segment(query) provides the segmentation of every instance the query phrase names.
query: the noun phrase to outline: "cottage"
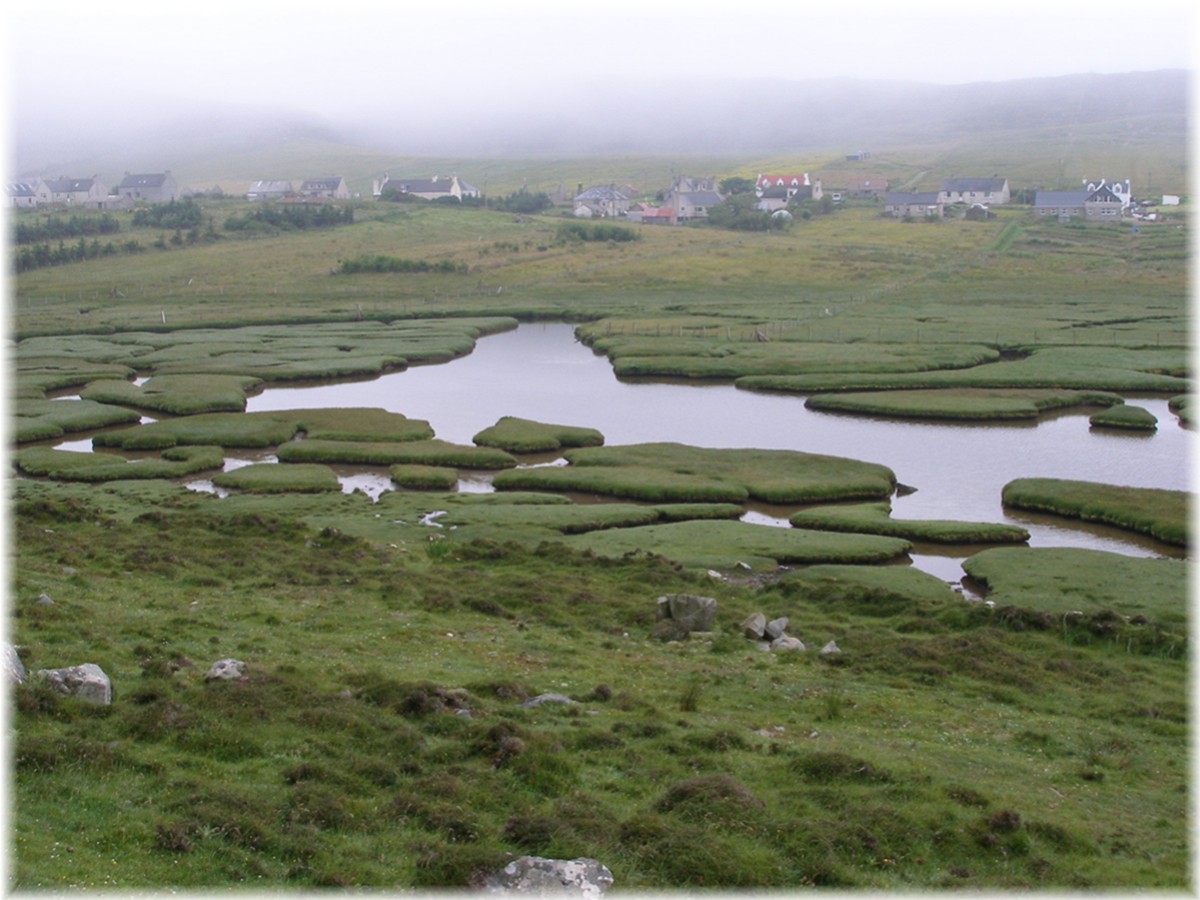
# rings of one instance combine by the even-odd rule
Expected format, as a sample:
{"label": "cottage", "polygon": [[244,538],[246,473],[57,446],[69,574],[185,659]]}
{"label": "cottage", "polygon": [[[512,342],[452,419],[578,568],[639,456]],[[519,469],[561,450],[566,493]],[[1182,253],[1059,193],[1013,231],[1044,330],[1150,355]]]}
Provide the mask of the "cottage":
{"label": "cottage", "polygon": [[1093,192],[1105,187],[1116,197],[1121,201],[1123,210],[1128,210],[1131,204],[1132,200],[1131,188],[1129,178],[1122,182],[1108,182],[1103,178],[1097,182],[1086,182],[1086,191]]}
{"label": "cottage", "polygon": [[335,176],[305,179],[299,189],[299,194],[304,197],[328,199],[349,199],[350,195],[343,177]]}
{"label": "cottage", "polygon": [[[762,208],[772,207],[768,211],[782,208],[791,200],[820,200],[823,195],[821,182],[812,180],[807,172],[800,175],[758,175],[755,184],[755,192],[761,201],[767,201],[766,205],[760,204]],[[784,202],[779,205],[778,200],[782,196]]]}
{"label": "cottage", "polygon": [[577,195],[574,199],[574,214],[578,217],[584,218],[599,217],[615,217],[625,215],[629,208],[629,198],[623,193],[617,190],[614,185],[593,187]]}
{"label": "cottage", "polygon": [[1038,191],[1035,196],[1034,211],[1040,217],[1054,216],[1061,221],[1080,216],[1090,220],[1111,220],[1119,218],[1123,208],[1122,199],[1109,186],[1102,184],[1092,190],[1070,191]]}
{"label": "cottage", "polygon": [[251,183],[246,195],[247,199],[252,201],[267,200],[278,200],[294,193],[292,181],[282,180],[258,180]]}
{"label": "cottage", "polygon": [[33,183],[19,182],[17,183],[10,183],[6,185],[8,205],[14,208],[33,208],[37,206],[37,197]]}
{"label": "cottage", "polygon": [[73,178],[62,176],[55,179],[49,179],[42,182],[46,192],[44,202],[68,205],[90,205],[99,208],[103,206],[108,194],[107,188],[99,181],[98,176],[87,178]]}
{"label": "cottage", "polygon": [[645,224],[668,225],[676,224],[673,210],[667,207],[653,207],[645,204],[637,203],[631,206],[627,214],[629,221]]}
{"label": "cottage", "polygon": [[943,218],[943,205],[940,200],[938,192],[920,192],[916,193],[896,192],[887,194],[885,201],[884,215],[899,218]]}
{"label": "cottage", "polygon": [[711,208],[721,203],[724,199],[718,191],[715,178],[697,178],[677,176],[672,181],[671,188],[665,193],[663,206],[671,209],[677,223],[685,223],[689,221],[707,219]]}
{"label": "cottage", "polygon": [[960,204],[982,204],[986,206],[1005,204],[1010,201],[1010,189],[1006,178],[996,177],[956,177],[944,179],[940,184],[939,199],[943,205]]}
{"label": "cottage", "polygon": [[127,172],[117,188],[117,195],[131,199],[152,202],[169,202],[178,198],[179,192],[177,185],[170,171],[161,173],[145,174],[132,174]]}
{"label": "cottage", "polygon": [[395,178],[385,175],[383,181],[374,184],[373,195],[378,199],[392,199],[408,196],[425,200],[477,198],[481,195],[476,188],[452,174],[448,179],[436,175],[430,179],[417,179]]}

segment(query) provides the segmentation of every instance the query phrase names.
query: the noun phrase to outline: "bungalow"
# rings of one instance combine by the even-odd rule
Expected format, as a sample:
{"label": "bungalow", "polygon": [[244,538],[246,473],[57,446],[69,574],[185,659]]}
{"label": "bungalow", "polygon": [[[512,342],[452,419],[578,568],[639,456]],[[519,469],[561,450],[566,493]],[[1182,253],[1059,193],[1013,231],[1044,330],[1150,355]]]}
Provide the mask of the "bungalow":
{"label": "bungalow", "polygon": [[247,199],[252,201],[265,200],[277,200],[294,193],[292,181],[282,180],[257,180],[252,182],[246,195]]}
{"label": "bungalow", "polygon": [[1082,215],[1089,220],[1112,220],[1120,218],[1123,206],[1121,198],[1109,186],[1102,184],[1092,190],[1072,191],[1038,191],[1035,196],[1034,211],[1039,216],[1055,216],[1061,221]]}
{"label": "bungalow", "polygon": [[593,187],[578,194],[574,199],[574,215],[581,218],[602,217],[613,217],[625,215],[629,208],[629,198],[623,193],[617,190],[614,185]]}
{"label": "bungalow", "polygon": [[179,192],[175,181],[170,172],[147,174],[131,174],[127,172],[117,188],[117,194],[132,200],[142,200],[150,202],[169,202],[178,198]]}
{"label": "bungalow", "polygon": [[71,178],[63,176],[58,178],[42,181],[46,191],[46,202],[57,204],[74,205],[93,204],[98,207],[102,207],[108,195],[107,188],[99,181],[98,176],[87,178]]}
{"label": "bungalow", "polygon": [[673,210],[667,207],[654,207],[639,203],[634,203],[626,214],[629,221],[647,224],[671,225],[676,224]]}
{"label": "bungalow", "polygon": [[677,223],[683,223],[694,220],[707,219],[711,208],[721,203],[724,199],[717,190],[715,178],[696,178],[677,176],[672,181],[671,188],[665,193],[663,206],[672,210]]}
{"label": "bungalow", "polygon": [[350,195],[343,177],[337,176],[330,176],[306,179],[299,188],[299,195],[306,197],[333,199],[349,199]]}
{"label": "bungalow", "polygon": [[991,178],[981,177],[956,177],[944,179],[940,184],[939,199],[942,204],[947,205],[960,203],[969,205],[978,203],[987,206],[1009,203],[1010,199],[1010,189],[1006,178],[996,177]]}
{"label": "bungalow", "polygon": [[922,192],[916,193],[897,192],[886,194],[884,215],[900,218],[943,218],[943,205],[937,192]]}
{"label": "bungalow", "polygon": [[479,190],[452,174],[448,179],[436,175],[431,179],[415,179],[395,178],[385,175],[383,181],[375,184],[372,194],[378,199],[387,199],[393,197],[408,196],[428,200],[434,200],[451,197],[460,200],[467,198],[476,198],[480,196]]}

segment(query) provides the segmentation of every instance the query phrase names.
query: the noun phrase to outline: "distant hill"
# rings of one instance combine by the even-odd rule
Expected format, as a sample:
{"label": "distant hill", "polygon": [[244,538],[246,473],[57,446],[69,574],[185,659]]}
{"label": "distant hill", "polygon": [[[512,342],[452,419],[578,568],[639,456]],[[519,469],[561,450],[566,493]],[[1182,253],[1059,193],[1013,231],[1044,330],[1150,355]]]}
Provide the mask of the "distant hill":
{"label": "distant hill", "polygon": [[536,191],[610,181],[660,187],[675,172],[721,176],[788,167],[839,175],[847,153],[868,148],[873,157],[858,168],[877,170],[918,189],[951,174],[1007,175],[1015,186],[1072,187],[1084,178],[1132,178],[1136,192],[1187,191],[1188,74],[1181,69],[1108,75],[1092,74],[952,86],[839,79],[801,81],[684,79],[647,83],[636,80],[594,85],[575,100],[535,106],[516,99],[513,107],[477,111],[453,119],[415,116],[353,121],[295,111],[234,109],[172,110],[114,124],[95,120],[78,132],[35,121],[17,122],[15,158],[19,175],[99,175],[113,183],[127,171],[172,171],[181,184],[240,191],[253,179],[343,174],[352,190],[363,192],[384,172],[424,175],[456,173],[494,196],[527,185]]}

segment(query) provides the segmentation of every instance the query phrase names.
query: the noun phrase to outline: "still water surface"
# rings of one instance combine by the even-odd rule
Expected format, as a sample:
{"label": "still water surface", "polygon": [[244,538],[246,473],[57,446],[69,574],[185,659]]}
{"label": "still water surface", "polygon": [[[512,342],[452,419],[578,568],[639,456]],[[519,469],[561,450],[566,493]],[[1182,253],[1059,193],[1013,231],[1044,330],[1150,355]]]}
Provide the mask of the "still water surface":
{"label": "still water surface", "polygon": [[[1114,529],[1079,526],[1050,517],[1004,511],[1000,499],[1003,485],[1019,477],[1051,477],[1187,491],[1196,435],[1180,426],[1163,399],[1131,399],[1158,417],[1159,431],[1148,435],[1091,431],[1085,411],[1061,414],[1030,424],[984,426],[896,421],[818,412],[805,408],[804,397],[753,393],[722,384],[618,381],[607,360],[577,341],[568,324],[525,324],[515,330],[481,339],[472,354],[444,365],[415,367],[370,381],[287,388],[272,387],[248,400],[247,411],[353,406],[378,407],[429,421],[439,439],[471,445],[473,436],[506,414],[549,423],[593,427],[602,432],[608,445],[672,441],[704,447],[786,449],[848,457],[889,466],[901,484],[917,489],[892,501],[894,518],[1013,522],[1031,531],[1031,546],[1081,546],[1143,556],[1182,555],[1153,541],[1132,537]],[[960,577],[961,548],[941,559],[935,549],[925,548],[913,559],[923,568],[953,580]],[[789,510],[760,507],[749,512],[746,520],[785,525]],[[487,489],[484,482],[466,489]]]}

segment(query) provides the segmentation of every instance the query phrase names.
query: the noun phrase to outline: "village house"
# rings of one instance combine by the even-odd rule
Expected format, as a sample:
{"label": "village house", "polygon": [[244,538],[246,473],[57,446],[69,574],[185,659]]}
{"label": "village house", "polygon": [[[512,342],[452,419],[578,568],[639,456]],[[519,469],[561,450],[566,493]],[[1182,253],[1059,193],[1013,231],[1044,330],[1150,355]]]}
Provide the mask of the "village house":
{"label": "village house", "polygon": [[690,221],[707,219],[711,208],[721,203],[724,199],[718,191],[715,178],[698,178],[675,176],[669,190],[665,192],[663,206],[672,210],[676,223],[685,223]]}
{"label": "village house", "polygon": [[1101,183],[1097,186],[1093,185],[1091,190],[1071,191],[1038,191],[1035,196],[1033,212],[1040,217],[1054,216],[1061,222],[1081,216],[1088,220],[1098,221],[1119,219],[1124,208],[1122,198],[1112,190],[1111,186]]}
{"label": "village house", "polygon": [[1122,203],[1122,210],[1128,210],[1132,202],[1131,188],[1129,178],[1122,182],[1108,182],[1103,178],[1096,182],[1086,182],[1086,190],[1090,192],[1096,191],[1103,187],[1107,187]]}
{"label": "village house", "polygon": [[1010,191],[1007,179],[1000,177],[955,177],[942,180],[939,192],[939,200],[943,205],[962,204],[972,205],[977,204],[988,206],[1005,204],[1010,201]]}
{"label": "village house", "polygon": [[629,221],[643,224],[676,225],[674,211],[666,207],[655,207],[640,203],[632,204],[626,214]]}
{"label": "village house", "polygon": [[246,194],[246,198],[251,201],[270,200],[278,200],[294,193],[293,182],[286,180],[257,180],[252,182]]}
{"label": "village house", "polygon": [[116,191],[119,196],[135,200],[151,202],[169,202],[176,199],[179,195],[178,187],[170,171],[161,173],[145,174],[133,174],[126,172]]}
{"label": "village house", "polygon": [[821,182],[812,180],[807,172],[800,175],[765,175],[760,173],[756,178],[755,191],[760,200],[770,198],[777,198],[782,190],[785,201],[798,200],[820,200],[823,195]]}
{"label": "village house", "polygon": [[6,187],[8,206],[15,208],[33,208],[37,206],[37,196],[34,183],[23,182],[8,183]]}
{"label": "village house", "polygon": [[438,176],[428,179],[394,178],[386,174],[381,182],[375,182],[373,186],[373,194],[376,199],[386,199],[390,197],[407,196],[428,200],[436,200],[450,197],[460,200],[467,198],[478,198],[481,194],[475,187],[461,180],[455,175],[445,178]]}
{"label": "village house", "polygon": [[844,194],[853,197],[871,196],[878,197],[886,193],[888,189],[888,179],[878,174],[870,174],[868,175],[854,175],[846,176],[845,181]]}
{"label": "village house", "polygon": [[629,198],[613,185],[592,187],[576,195],[574,199],[574,216],[582,218],[600,217],[605,218],[621,216],[626,214],[629,208]]}
{"label": "village house", "polygon": [[350,195],[343,177],[337,176],[330,176],[307,179],[301,183],[298,193],[303,197],[327,199],[349,199]]}
{"label": "village house", "polygon": [[[88,178],[71,178],[64,176],[54,179],[45,179],[40,182],[45,193],[38,196],[39,203],[61,204],[71,206],[92,206],[96,208],[102,208],[108,196],[107,188],[99,181],[98,175]],[[39,191],[36,184],[35,191]]]}
{"label": "village house", "polygon": [[943,218],[943,205],[940,200],[938,192],[920,192],[914,193],[900,192],[888,193],[885,200],[884,215],[899,218]]}

